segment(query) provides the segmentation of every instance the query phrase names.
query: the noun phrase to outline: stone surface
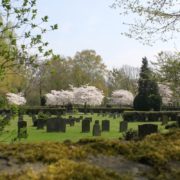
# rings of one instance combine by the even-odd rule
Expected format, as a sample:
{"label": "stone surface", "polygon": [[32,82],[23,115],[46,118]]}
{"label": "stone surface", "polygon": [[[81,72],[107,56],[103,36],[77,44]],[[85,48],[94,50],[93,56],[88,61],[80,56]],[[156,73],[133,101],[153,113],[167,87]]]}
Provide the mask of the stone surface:
{"label": "stone surface", "polygon": [[128,127],[128,122],[126,121],[121,121],[120,124],[119,131],[122,132],[123,132],[127,131]]}
{"label": "stone surface", "polygon": [[145,137],[145,136],[153,133],[157,133],[158,131],[158,125],[152,124],[142,124],[144,125],[139,125],[138,128],[138,136],[141,138]]}
{"label": "stone surface", "polygon": [[99,120],[96,120],[94,125],[93,126],[93,136],[101,136],[101,131],[99,123]]}
{"label": "stone surface", "polygon": [[18,138],[27,138],[27,122],[25,121],[18,121]]}
{"label": "stone surface", "polygon": [[82,133],[85,133],[90,132],[90,119],[86,119],[82,120]]}
{"label": "stone surface", "polygon": [[52,119],[48,119],[46,124],[47,128],[47,132],[66,132],[66,119],[60,118],[50,118]]}
{"label": "stone surface", "polygon": [[108,120],[102,120],[102,131],[110,131],[110,121]]}

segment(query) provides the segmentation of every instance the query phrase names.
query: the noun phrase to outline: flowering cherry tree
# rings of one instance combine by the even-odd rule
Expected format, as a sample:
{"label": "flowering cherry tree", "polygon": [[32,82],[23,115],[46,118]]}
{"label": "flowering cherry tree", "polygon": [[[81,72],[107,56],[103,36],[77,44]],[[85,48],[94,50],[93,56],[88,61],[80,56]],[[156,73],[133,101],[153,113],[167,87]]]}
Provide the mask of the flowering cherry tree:
{"label": "flowering cherry tree", "polygon": [[93,86],[82,86],[80,87],[71,87],[71,90],[63,90],[59,91],[51,90],[51,93],[49,93],[45,95],[46,99],[46,105],[65,105],[69,103],[81,105],[87,104],[88,105],[99,105],[102,103],[104,96],[102,91]]}
{"label": "flowering cherry tree", "polygon": [[158,84],[159,90],[159,92],[162,98],[162,102],[164,105],[168,105],[173,103],[172,98],[173,100],[173,92],[168,85],[162,84]]}
{"label": "flowering cherry tree", "polygon": [[12,104],[17,105],[22,105],[26,104],[26,100],[21,93],[17,94],[12,93],[8,93],[6,94],[8,102],[8,103],[12,105]]}
{"label": "flowering cherry tree", "polygon": [[132,105],[133,103],[134,97],[132,93],[130,91],[124,90],[120,89],[122,90],[117,90],[112,92],[111,103],[111,104],[120,105],[125,105],[123,106],[128,105]]}
{"label": "flowering cherry tree", "polygon": [[91,86],[89,86],[85,85],[87,86],[83,86],[76,88],[78,87],[72,87],[72,90],[74,94],[74,104],[85,105],[83,104],[92,105],[101,105],[102,102],[104,97],[103,92],[96,88],[97,87]]}
{"label": "flowering cherry tree", "polygon": [[49,93],[45,95],[46,99],[46,105],[65,105],[69,103],[73,103],[74,96],[72,91],[62,90],[61,91],[51,90],[51,93]]}

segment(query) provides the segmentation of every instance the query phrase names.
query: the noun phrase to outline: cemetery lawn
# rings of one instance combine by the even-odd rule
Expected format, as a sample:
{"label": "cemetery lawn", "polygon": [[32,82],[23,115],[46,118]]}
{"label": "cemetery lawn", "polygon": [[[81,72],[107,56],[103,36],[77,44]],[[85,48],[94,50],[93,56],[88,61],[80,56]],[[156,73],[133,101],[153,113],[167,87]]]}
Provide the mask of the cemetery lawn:
{"label": "cemetery lawn", "polygon": [[[123,137],[123,133],[119,133],[119,122],[123,119],[120,117],[115,118],[107,116],[103,117],[104,116],[98,116],[98,114],[90,115],[92,114],[88,114],[84,115],[84,113],[82,117],[90,117],[94,118],[91,124],[91,132],[89,133],[81,133],[81,122],[79,123],[75,122],[75,125],[72,127],[69,125],[66,126],[66,133],[47,133],[46,131],[46,127],[42,130],[37,130],[37,128],[32,126],[32,118],[26,115],[24,116],[24,120],[27,121],[28,126],[27,131],[28,131],[28,135],[27,139],[22,139],[19,141],[24,142],[38,142],[51,141],[55,141],[62,142],[66,140],[69,140],[73,142],[77,142],[79,139],[86,138],[92,138],[92,128],[95,120],[99,120],[101,126],[101,121],[106,119],[110,120],[110,131],[108,132],[102,132],[100,137],[97,138],[108,139],[117,139],[121,137]],[[17,118],[16,118],[12,120],[11,120],[9,125],[5,128],[4,132],[0,135],[0,142],[4,142],[9,143],[17,136]],[[139,124],[145,124],[146,123],[144,122],[129,122],[128,125],[128,129],[132,129],[137,130]],[[146,122],[147,123],[151,123],[159,125],[158,126],[159,131],[165,133],[163,132],[167,132],[161,124],[161,122]],[[81,114],[71,114],[71,115],[75,117],[79,117]],[[68,118],[70,114],[67,114],[65,117]]]}

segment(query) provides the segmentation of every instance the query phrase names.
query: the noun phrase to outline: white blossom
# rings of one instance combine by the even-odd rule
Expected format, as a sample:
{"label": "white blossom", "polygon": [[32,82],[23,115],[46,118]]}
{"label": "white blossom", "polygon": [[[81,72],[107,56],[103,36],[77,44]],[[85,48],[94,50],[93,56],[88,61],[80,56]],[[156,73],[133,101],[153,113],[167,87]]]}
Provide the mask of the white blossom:
{"label": "white blossom", "polygon": [[7,98],[9,104],[19,105],[23,105],[26,104],[26,100],[21,93],[17,94],[12,93],[8,93],[6,94]]}
{"label": "white blossom", "polygon": [[46,105],[65,105],[69,103],[73,103],[74,96],[72,91],[62,90],[61,91],[51,90],[51,93],[49,93],[45,95],[46,99]]}
{"label": "white blossom", "polygon": [[134,98],[133,94],[129,91],[121,89],[120,90],[116,90],[112,92],[112,96],[110,102],[112,103],[110,104],[119,105],[125,106],[128,105],[132,105],[133,103]]}
{"label": "white blossom", "polygon": [[93,86],[89,86],[85,85],[87,86],[75,87],[71,87],[71,90],[65,90],[67,91],[61,90],[62,91],[51,90],[51,92],[45,95],[46,99],[46,105],[65,105],[69,103],[81,105],[84,105],[85,103],[88,105],[99,105],[102,103],[104,96],[102,91]]}
{"label": "white blossom", "polygon": [[91,86],[89,86],[85,85],[87,86],[83,86],[76,88],[78,87],[74,87],[72,88],[74,95],[74,104],[84,105],[86,103],[88,105],[101,105],[102,102],[104,97],[103,92],[96,88],[97,87]]}
{"label": "white blossom", "polygon": [[160,96],[162,97],[162,102],[165,106],[166,105],[172,104],[173,94],[173,92],[168,85],[162,84],[158,84]]}

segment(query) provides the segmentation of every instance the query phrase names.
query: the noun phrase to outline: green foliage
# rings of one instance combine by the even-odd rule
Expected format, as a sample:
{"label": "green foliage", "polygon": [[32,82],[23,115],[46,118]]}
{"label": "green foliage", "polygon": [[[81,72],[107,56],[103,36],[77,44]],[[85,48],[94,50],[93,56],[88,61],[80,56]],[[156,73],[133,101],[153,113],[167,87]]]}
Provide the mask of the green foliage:
{"label": "green foliage", "polygon": [[141,69],[140,76],[138,84],[139,85],[138,92],[137,96],[135,97],[133,105],[135,110],[145,111],[150,110],[156,110],[156,111],[160,110],[161,105],[162,101],[161,97],[159,93],[157,84],[153,79],[152,81],[151,72],[148,66],[148,62],[145,56],[142,61],[142,65]]}
{"label": "green foliage", "polygon": [[9,106],[11,114],[13,118],[13,119],[18,115],[19,111],[19,107],[16,105],[10,105],[10,108]]}
{"label": "green foliage", "polygon": [[136,130],[130,129],[128,131],[123,134],[124,139],[127,140],[137,140],[138,138],[138,132]]}
{"label": "green foliage", "polygon": [[168,85],[172,91],[172,102],[175,104],[179,103],[179,98],[180,98],[179,94],[180,78],[180,70],[179,72],[180,66],[180,56],[179,52],[173,52],[163,51],[159,53],[158,54],[156,58],[157,60],[151,64],[155,65],[153,66],[155,74],[157,80],[163,84],[164,83]]}
{"label": "green foliage", "polygon": [[7,119],[0,116],[0,135],[1,135],[6,126],[10,123],[9,122]]}
{"label": "green foliage", "polygon": [[136,94],[137,90],[137,83],[139,71],[139,68],[132,67],[127,65],[125,65],[120,68],[113,68],[113,70],[109,72],[108,77],[108,83],[109,91],[111,92],[115,90],[122,89],[127,90],[133,93],[134,94]]}
{"label": "green foliage", "polygon": [[[0,9],[1,13],[0,20],[0,45],[1,53],[0,57],[1,61],[0,76],[1,78],[4,74],[6,69],[10,69],[16,66],[16,67],[34,65],[38,63],[36,61],[40,54],[42,58],[42,56],[47,57],[53,54],[52,50],[47,49],[48,43],[43,41],[43,35],[50,30],[55,30],[58,28],[57,24],[48,26],[50,28],[44,28],[44,24],[47,24],[48,20],[48,16],[41,17],[39,22],[37,19],[38,11],[36,5],[36,0],[19,0],[14,2],[7,0],[3,0],[0,4]],[[33,52],[29,53],[33,47]],[[34,51],[35,48],[38,51]]]}
{"label": "green foliage", "polygon": [[0,108],[5,108],[7,104],[7,101],[5,97],[1,96],[0,97]]}
{"label": "green foliage", "polygon": [[38,119],[43,119],[44,120],[48,119],[50,115],[47,113],[43,113],[41,110],[38,114]]}
{"label": "green foliage", "polygon": [[[133,38],[143,43],[153,44],[159,40],[165,42],[172,39],[172,38],[176,38],[178,37],[173,34],[178,33],[179,27],[179,21],[177,17],[179,17],[179,8],[175,8],[179,5],[177,0],[160,1],[156,0],[142,0],[144,1],[138,0],[114,0],[112,7],[116,9],[116,8],[120,8],[120,14],[125,16],[130,15],[128,16],[132,17],[127,19],[132,21],[123,23],[129,26],[129,31],[124,33],[123,34],[130,38]],[[133,20],[132,19],[134,16]]]}

